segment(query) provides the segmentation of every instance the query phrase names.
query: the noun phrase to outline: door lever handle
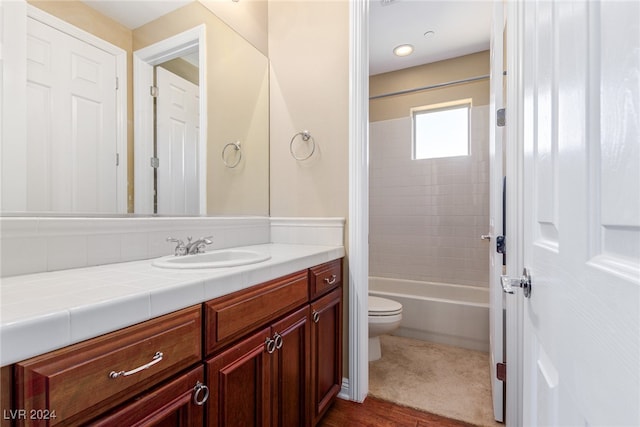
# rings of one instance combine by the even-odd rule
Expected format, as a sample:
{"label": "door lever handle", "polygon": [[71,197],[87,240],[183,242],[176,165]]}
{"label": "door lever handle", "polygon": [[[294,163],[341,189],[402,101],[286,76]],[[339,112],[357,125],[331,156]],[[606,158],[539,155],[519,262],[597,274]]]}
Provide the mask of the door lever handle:
{"label": "door lever handle", "polygon": [[525,268],[521,277],[515,278],[504,275],[501,276],[501,284],[504,292],[510,294],[514,294],[515,292],[514,287],[519,287],[523,289],[523,293],[526,298],[529,298],[531,294],[531,278],[529,273],[527,269]]}
{"label": "door lever handle", "polygon": [[487,234],[484,234],[479,237],[483,240],[491,240],[491,235]]}

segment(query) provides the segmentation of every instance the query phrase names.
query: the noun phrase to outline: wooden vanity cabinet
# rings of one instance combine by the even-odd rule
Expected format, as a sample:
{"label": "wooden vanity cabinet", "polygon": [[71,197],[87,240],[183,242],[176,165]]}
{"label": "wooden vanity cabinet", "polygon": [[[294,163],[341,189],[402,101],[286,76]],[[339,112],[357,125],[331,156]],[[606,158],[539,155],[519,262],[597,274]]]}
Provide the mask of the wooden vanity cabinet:
{"label": "wooden vanity cabinet", "polygon": [[[213,352],[207,363],[207,377],[212,396],[208,405],[208,426],[262,426],[295,427],[316,425],[342,387],[342,260],[338,260],[250,289],[247,296],[242,291],[205,304],[205,348]],[[230,343],[227,336],[238,336],[238,331],[251,329],[251,325],[260,329]],[[262,320],[258,324],[238,319],[239,312]],[[313,298],[302,298],[302,289],[308,289]],[[221,313],[236,313],[225,318]],[[226,321],[236,326],[225,325]]]}
{"label": "wooden vanity cabinet", "polygon": [[[192,426],[249,426],[314,427],[340,391],[342,378],[342,259],[292,274],[142,323],[32,358],[2,369],[3,385],[13,376],[12,394],[2,393],[2,405],[24,410],[28,416],[20,416],[1,425],[31,426],[80,425],[109,426],[117,425]],[[32,413],[43,414],[47,411],[55,417],[29,417]]]}

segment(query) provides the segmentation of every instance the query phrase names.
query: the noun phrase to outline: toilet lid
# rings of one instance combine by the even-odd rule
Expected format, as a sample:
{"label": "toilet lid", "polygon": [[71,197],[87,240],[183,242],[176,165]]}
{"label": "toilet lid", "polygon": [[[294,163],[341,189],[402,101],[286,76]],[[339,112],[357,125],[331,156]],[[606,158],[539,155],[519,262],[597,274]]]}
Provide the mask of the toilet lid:
{"label": "toilet lid", "polygon": [[369,314],[374,315],[394,315],[402,312],[402,305],[395,301],[389,299],[372,296],[368,296],[368,310]]}

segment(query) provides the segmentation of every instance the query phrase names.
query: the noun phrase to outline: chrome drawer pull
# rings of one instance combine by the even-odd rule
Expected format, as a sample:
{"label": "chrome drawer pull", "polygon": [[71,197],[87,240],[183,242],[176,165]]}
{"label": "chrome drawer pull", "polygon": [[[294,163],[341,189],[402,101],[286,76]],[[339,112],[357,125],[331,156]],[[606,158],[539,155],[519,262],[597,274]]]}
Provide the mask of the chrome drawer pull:
{"label": "chrome drawer pull", "polygon": [[[194,389],[193,400],[196,405],[201,406],[208,400],[209,394],[209,390],[207,386],[197,381],[196,386],[195,384]],[[201,398],[199,398],[199,396],[202,391],[205,395]]]}
{"label": "chrome drawer pull", "polygon": [[320,319],[320,315],[319,312],[315,311],[314,311],[312,315],[314,323],[318,323]]}
{"label": "chrome drawer pull", "polygon": [[144,370],[145,370],[162,361],[163,356],[163,352],[156,352],[151,362],[129,371],[121,371],[117,372],[112,370],[109,375],[110,378],[115,379],[119,377],[124,377],[132,375]]}
{"label": "chrome drawer pull", "polygon": [[327,278],[324,278],[324,282],[328,284],[328,285],[332,285],[336,283],[337,278],[335,274],[334,273],[331,277],[331,279]]}

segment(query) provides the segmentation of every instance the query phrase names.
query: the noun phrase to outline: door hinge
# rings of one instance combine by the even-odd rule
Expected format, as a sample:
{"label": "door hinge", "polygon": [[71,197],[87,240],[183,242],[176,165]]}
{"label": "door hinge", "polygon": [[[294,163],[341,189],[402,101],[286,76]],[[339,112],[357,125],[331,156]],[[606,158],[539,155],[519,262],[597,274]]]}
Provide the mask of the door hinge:
{"label": "door hinge", "polygon": [[152,168],[159,168],[159,158],[155,157],[151,157],[150,160],[150,164]]}
{"label": "door hinge", "polygon": [[116,153],[116,166],[119,166],[119,153]]}
{"label": "door hinge", "polygon": [[150,95],[155,98],[157,98],[159,92],[158,87],[154,86],[150,86]]}
{"label": "door hinge", "polygon": [[496,122],[497,126],[501,127],[505,126],[506,122],[506,110],[505,108],[501,108],[496,111]]}
{"label": "door hinge", "polygon": [[503,382],[506,382],[506,364],[504,363],[497,363],[496,366],[496,375],[497,379]]}

